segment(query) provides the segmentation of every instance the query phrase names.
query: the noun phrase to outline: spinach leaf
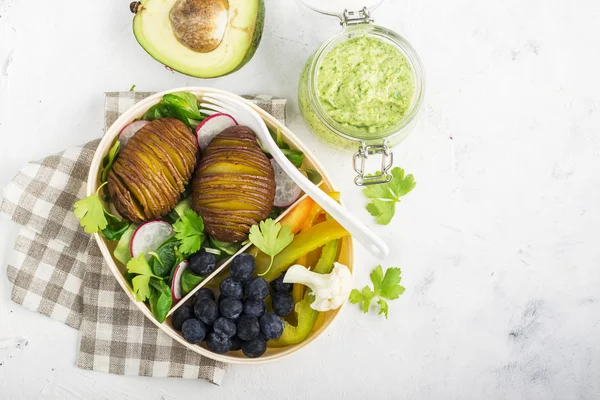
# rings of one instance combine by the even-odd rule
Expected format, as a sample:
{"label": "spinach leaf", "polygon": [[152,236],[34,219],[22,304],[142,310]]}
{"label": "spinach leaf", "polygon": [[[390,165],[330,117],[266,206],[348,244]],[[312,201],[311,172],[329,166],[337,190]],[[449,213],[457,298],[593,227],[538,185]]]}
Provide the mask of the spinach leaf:
{"label": "spinach leaf", "polygon": [[273,219],[277,219],[277,217],[286,209],[274,206],[271,211],[268,217],[268,218]]}
{"label": "spinach leaf", "polygon": [[[269,129],[270,134],[277,145],[287,158],[299,169],[302,165],[304,157],[304,153],[299,150],[291,149],[289,145],[284,141],[280,130],[273,131],[272,129]],[[268,152],[264,149],[262,150],[268,154]]]}
{"label": "spinach leaf", "polygon": [[166,117],[178,119],[186,124],[191,129],[192,125],[186,114],[179,108],[171,104],[166,104],[161,102],[151,107],[144,115],[141,119],[148,120],[155,120]]}
{"label": "spinach leaf", "polygon": [[281,150],[284,155],[298,168],[302,167],[304,157],[304,153],[302,151],[298,150],[288,149],[284,149],[282,148]]}
{"label": "spinach leaf", "polygon": [[319,172],[315,170],[311,169],[304,169],[300,168],[301,172],[305,174],[307,177],[313,184],[318,185],[322,182],[323,179]]}
{"label": "spinach leaf", "polygon": [[185,296],[200,283],[205,279],[200,276],[194,274],[187,268],[182,275],[181,282],[183,293]]}
{"label": "spinach leaf", "polygon": [[170,310],[172,303],[172,296],[170,288],[163,280],[152,277],[150,280],[150,285],[152,288],[149,301],[152,313],[157,320],[162,323],[165,319],[169,310]]}
{"label": "spinach leaf", "polygon": [[107,221],[108,223],[105,229],[102,230],[103,235],[107,240],[112,241],[120,240],[123,235],[129,228],[131,224],[128,220],[121,220],[110,214],[106,214]]}
{"label": "spinach leaf", "polygon": [[155,276],[164,277],[170,275],[171,271],[178,265],[179,259],[176,253],[175,249],[179,244],[179,242],[173,238],[169,238],[152,254],[153,256],[149,263]]}
{"label": "spinach leaf", "polygon": [[171,105],[179,109],[187,117],[191,119],[198,120],[202,120],[203,116],[199,113],[198,104],[196,96],[188,92],[175,92],[164,95],[162,99],[162,103]]}
{"label": "spinach leaf", "polygon": [[133,282],[132,282],[134,277],[137,276],[136,274],[128,272],[126,272],[124,276],[127,282],[133,287]]}

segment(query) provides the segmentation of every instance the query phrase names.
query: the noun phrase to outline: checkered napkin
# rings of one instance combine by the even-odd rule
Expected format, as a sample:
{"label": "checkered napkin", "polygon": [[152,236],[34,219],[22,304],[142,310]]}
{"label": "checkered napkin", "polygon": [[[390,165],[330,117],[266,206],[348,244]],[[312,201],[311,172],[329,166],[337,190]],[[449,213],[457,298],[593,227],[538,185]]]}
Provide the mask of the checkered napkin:
{"label": "checkered napkin", "polygon": [[[95,140],[80,147],[75,147],[26,165],[4,190],[0,213],[20,225],[13,260],[7,268],[7,275],[12,285],[11,299],[19,304],[80,330],[80,345],[76,363],[79,368],[125,375],[160,377],[203,378],[219,385],[225,374],[225,365],[189,351],[153,325],[129,300],[106,265],[95,241],[83,231],[73,213],[73,206],[76,201],[86,196],[86,183],[89,167],[99,140]],[[152,94],[141,92],[112,92],[105,95],[105,128],[109,127],[121,114],[137,102]],[[265,96],[247,97],[285,123],[285,100]]]}

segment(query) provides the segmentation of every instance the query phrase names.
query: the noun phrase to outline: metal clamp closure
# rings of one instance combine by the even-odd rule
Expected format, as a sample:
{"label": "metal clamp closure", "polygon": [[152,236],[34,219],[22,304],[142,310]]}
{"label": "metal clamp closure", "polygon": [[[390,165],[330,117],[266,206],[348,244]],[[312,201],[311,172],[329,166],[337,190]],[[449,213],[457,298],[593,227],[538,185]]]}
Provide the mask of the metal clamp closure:
{"label": "metal clamp closure", "polygon": [[[374,145],[367,145],[361,142],[361,146],[353,157],[353,163],[354,169],[358,175],[354,179],[355,184],[359,186],[363,186],[386,183],[392,179],[392,176],[389,172],[393,164],[393,154],[390,148],[386,144]],[[380,171],[374,174],[365,175],[365,164],[368,157],[377,154],[382,154]]]}
{"label": "metal clamp closure", "polygon": [[341,17],[341,21],[340,23],[343,27],[361,24],[364,23],[371,23],[375,21],[370,15],[370,10],[365,6],[362,10],[356,11],[349,11],[346,9]]}

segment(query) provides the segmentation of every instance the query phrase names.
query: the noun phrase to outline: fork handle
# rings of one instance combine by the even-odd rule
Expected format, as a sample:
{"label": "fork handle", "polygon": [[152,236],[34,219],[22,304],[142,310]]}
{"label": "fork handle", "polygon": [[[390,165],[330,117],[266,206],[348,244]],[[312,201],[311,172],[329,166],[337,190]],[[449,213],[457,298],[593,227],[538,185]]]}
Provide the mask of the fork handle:
{"label": "fork handle", "polygon": [[323,191],[315,185],[293,165],[281,151],[269,134],[267,138],[267,147],[269,151],[282,168],[306,194],[322,207],[325,211],[345,228],[350,234],[356,240],[372,254],[381,259],[385,258],[389,254],[389,249],[385,242],[376,234]]}

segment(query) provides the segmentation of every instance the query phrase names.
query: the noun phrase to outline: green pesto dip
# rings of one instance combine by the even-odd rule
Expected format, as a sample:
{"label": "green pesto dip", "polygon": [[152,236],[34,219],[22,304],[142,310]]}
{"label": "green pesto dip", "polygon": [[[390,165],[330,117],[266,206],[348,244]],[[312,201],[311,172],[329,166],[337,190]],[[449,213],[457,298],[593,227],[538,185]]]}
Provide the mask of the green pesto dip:
{"label": "green pesto dip", "polygon": [[366,134],[382,132],[400,122],[408,111],[413,101],[415,89],[414,73],[408,61],[397,48],[379,39],[364,36],[360,36],[345,41],[335,46],[324,58],[320,65],[317,77],[317,91],[319,100],[325,112],[335,121],[344,126]]}

